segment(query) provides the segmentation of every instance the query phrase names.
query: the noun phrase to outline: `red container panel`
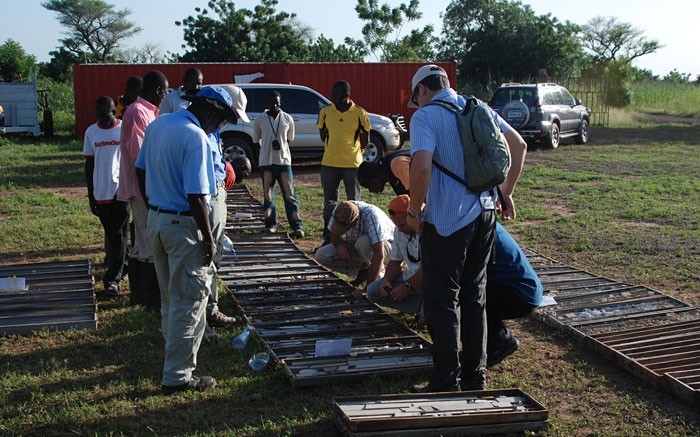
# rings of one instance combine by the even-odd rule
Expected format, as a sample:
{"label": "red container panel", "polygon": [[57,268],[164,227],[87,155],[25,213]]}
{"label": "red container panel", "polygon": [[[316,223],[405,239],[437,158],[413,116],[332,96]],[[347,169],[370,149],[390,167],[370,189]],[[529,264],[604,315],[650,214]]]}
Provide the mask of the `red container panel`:
{"label": "red container panel", "polygon": [[[370,112],[385,115],[389,113],[399,113],[405,115],[407,123],[414,110],[405,107],[411,94],[411,80],[414,73],[423,63],[196,63],[184,64],[75,64],[74,69],[74,91],[76,119],[76,137],[81,139],[88,126],[95,122],[93,103],[99,96],[108,95],[116,98],[123,93],[126,80],[133,75],[143,76],[150,70],[159,70],[166,75],[172,88],[180,86],[186,69],[194,65],[202,71],[205,84],[236,83],[236,75],[263,75],[248,81],[264,83],[289,83],[307,86],[328,97],[334,83],[339,80],[347,80],[351,86],[351,99]],[[446,69],[452,85],[456,87],[456,63],[437,63]]]}

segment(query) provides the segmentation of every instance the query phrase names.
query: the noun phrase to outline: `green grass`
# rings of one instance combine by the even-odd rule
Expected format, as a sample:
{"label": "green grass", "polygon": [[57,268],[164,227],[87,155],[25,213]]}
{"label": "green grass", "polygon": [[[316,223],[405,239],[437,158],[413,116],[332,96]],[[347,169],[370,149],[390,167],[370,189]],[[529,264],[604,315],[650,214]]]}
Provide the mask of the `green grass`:
{"label": "green grass", "polygon": [[633,111],[693,117],[700,117],[700,86],[692,83],[676,83],[669,81],[640,81],[632,84],[632,102],[628,108]]}
{"label": "green grass", "polygon": [[[362,380],[293,390],[276,363],[259,373],[247,368],[247,359],[264,346],[254,341],[241,353],[230,348],[231,339],[244,328],[242,323],[222,332],[222,339],[202,345],[198,359],[198,373],[215,375],[220,386],[211,392],[164,397],[159,393],[163,345],[157,314],[127,304],[128,297],[107,300],[98,289],[99,328],[94,331],[41,332],[33,335],[0,338],[0,435],[131,435],[340,436],[331,419],[333,397],[406,392],[411,385],[425,381],[426,375],[371,376]],[[686,140],[625,142],[609,145],[563,146],[553,151],[531,151],[515,194],[519,219],[506,225],[523,245],[563,262],[614,279],[651,286],[700,306],[700,158],[697,128],[685,128]],[[699,435],[700,423],[696,406],[692,407],[637,378],[568,337],[530,318],[508,323],[521,342],[521,350],[488,373],[490,388],[520,387],[550,409],[550,428],[538,436]],[[37,143],[26,138],[0,144],[0,252],[2,260],[76,258],[100,259],[101,227],[89,212],[84,194],[80,143],[69,140]],[[322,197],[316,167],[295,168],[296,186],[308,237],[299,244],[312,248],[320,238]],[[363,199],[384,207],[392,197],[387,191],[379,197],[363,192]],[[231,298],[224,294],[221,305],[226,313],[236,312]],[[284,206],[278,195],[277,204],[280,221],[284,223]],[[259,179],[249,179],[254,194],[259,195]],[[262,394],[262,402],[249,399],[253,393]],[[94,264],[99,288],[100,265]]]}

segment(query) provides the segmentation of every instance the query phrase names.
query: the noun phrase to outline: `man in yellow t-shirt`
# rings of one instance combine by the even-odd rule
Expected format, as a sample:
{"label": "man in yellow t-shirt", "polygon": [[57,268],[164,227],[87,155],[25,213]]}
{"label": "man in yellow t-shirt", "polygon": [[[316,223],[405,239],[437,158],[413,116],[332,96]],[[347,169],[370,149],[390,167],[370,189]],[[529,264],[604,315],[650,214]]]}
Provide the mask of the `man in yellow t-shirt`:
{"label": "man in yellow t-shirt", "polygon": [[323,216],[324,220],[324,228],[323,233],[324,245],[330,243],[330,236],[327,228],[333,209],[337,203],[340,181],[344,183],[347,200],[360,200],[360,187],[357,177],[357,170],[362,161],[362,151],[369,141],[370,129],[369,117],[364,109],[354,103],[350,98],[350,85],[347,81],[341,80],[334,85],[331,92],[331,99],[333,103],[325,107],[320,111],[317,123],[321,138],[325,145],[325,150],[321,166],[321,183],[323,188],[324,202]]}

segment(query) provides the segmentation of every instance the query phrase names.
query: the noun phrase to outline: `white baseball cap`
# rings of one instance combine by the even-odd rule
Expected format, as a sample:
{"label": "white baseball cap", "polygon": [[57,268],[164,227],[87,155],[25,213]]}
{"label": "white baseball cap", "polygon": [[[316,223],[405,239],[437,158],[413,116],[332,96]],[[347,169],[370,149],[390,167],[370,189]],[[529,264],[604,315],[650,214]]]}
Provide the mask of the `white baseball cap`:
{"label": "white baseball cap", "polygon": [[[427,77],[434,75],[448,77],[446,71],[441,67],[437,65],[433,64],[429,64],[421,67],[417,70],[412,79],[412,85],[411,90],[412,96],[417,86],[421,81]],[[410,108],[419,108],[413,101],[412,97],[410,97],[407,106]]]}
{"label": "white baseball cap", "polygon": [[240,119],[247,123],[251,121],[245,112],[247,104],[247,100],[246,96],[242,90],[238,87],[233,85],[220,85],[227,91],[231,98],[233,103],[232,108]]}

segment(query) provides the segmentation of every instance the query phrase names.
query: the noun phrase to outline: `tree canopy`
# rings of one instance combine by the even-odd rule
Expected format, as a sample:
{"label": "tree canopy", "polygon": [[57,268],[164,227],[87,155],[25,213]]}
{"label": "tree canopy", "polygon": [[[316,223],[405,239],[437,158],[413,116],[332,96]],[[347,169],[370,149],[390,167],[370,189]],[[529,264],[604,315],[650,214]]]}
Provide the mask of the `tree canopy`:
{"label": "tree canopy", "polygon": [[29,79],[32,73],[37,70],[36,59],[33,55],[26,53],[20,44],[12,39],[7,39],[0,47],[0,81],[15,81],[21,78],[25,79]]}
{"label": "tree canopy", "polygon": [[[237,9],[234,2],[223,0],[211,0],[205,9],[195,8],[196,16],[189,16],[176,24],[183,27],[185,44],[182,49],[189,49],[180,57],[181,61],[220,62],[285,62],[298,61],[357,60],[356,49],[345,47],[335,47],[332,40],[321,37],[312,45],[309,27],[300,22],[294,14],[275,10],[278,0],[263,0],[252,10],[241,8]],[[310,59],[312,55],[327,57],[322,59]]]}
{"label": "tree canopy", "polygon": [[[358,0],[355,9],[359,18],[366,22],[362,28],[363,40],[357,40],[350,38],[346,38],[345,43],[367,54],[373,54],[377,61],[388,62],[425,61],[432,60],[434,56],[433,46],[437,41],[433,34],[434,26],[428,25],[420,30],[413,30],[406,36],[401,37],[401,30],[406,23],[420,19],[423,14],[418,10],[419,0],[410,0],[409,4],[402,3],[397,7],[392,7],[386,3],[379,6],[377,0]],[[395,33],[394,39],[390,38]]]}
{"label": "tree canopy", "polygon": [[51,0],[41,4],[44,8],[56,12],[60,23],[66,27],[66,38],[60,40],[63,49],[75,55],[84,61],[101,62],[111,61],[121,42],[142,30],[126,19],[130,14],[129,9],[115,10],[114,6],[101,0]]}
{"label": "tree canopy", "polygon": [[663,46],[658,41],[644,37],[642,31],[634,27],[629,23],[620,22],[617,18],[597,16],[591,19],[583,28],[583,41],[586,48],[591,51],[598,62],[605,62],[619,60],[630,62],[638,57],[653,53]]}
{"label": "tree canopy", "polygon": [[443,16],[443,35],[439,59],[456,59],[462,83],[478,84],[482,86],[508,81],[524,79],[537,76],[539,70],[545,68],[550,75],[567,75],[577,73],[586,59],[578,37],[580,26],[569,22],[561,23],[550,14],[537,16],[531,8],[516,1],[500,0],[453,0],[448,6]]}

